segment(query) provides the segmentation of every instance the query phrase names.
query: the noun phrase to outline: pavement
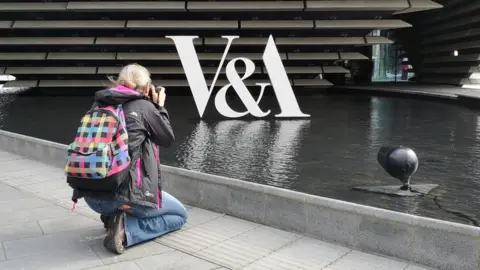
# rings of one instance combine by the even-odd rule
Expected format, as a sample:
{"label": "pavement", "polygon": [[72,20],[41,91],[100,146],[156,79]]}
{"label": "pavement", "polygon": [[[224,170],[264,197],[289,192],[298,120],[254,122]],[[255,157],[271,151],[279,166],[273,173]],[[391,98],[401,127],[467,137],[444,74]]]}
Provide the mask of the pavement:
{"label": "pavement", "polygon": [[90,210],[82,199],[73,213],[71,209],[71,189],[67,186],[62,170],[38,162],[0,151],[0,269],[32,269],[36,270],[53,269],[138,270],[165,269],[190,269],[199,270],[218,269],[270,269],[274,270],[289,269],[342,270],[423,270],[429,269],[391,258],[362,252],[338,245],[317,240],[311,238],[202,209],[188,206],[189,221],[183,229],[149,242],[127,249],[124,254],[117,256],[105,250],[102,243],[105,232],[97,214]]}

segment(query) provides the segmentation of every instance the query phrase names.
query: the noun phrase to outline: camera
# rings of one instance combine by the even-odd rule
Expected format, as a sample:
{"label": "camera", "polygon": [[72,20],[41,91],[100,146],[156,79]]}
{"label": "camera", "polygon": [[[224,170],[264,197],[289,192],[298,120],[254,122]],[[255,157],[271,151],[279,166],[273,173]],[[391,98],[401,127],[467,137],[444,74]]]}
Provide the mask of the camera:
{"label": "camera", "polygon": [[150,100],[151,98],[153,101],[153,92],[154,90],[156,94],[160,94],[159,93],[162,89],[164,87],[159,86],[155,86],[149,93]]}

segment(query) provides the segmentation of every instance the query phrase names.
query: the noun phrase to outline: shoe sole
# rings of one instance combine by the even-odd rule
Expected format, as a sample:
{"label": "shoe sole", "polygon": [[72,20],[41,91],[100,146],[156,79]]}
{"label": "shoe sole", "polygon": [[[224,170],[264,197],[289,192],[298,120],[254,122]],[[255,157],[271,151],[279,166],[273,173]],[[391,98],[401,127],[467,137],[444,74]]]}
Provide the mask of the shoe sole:
{"label": "shoe sole", "polygon": [[109,218],[109,227],[113,228],[113,232],[108,234],[105,238],[104,241],[104,245],[106,249],[112,252],[120,255],[124,252],[125,248],[123,245],[123,240],[118,237],[115,236],[115,232],[117,231],[119,227],[121,222],[123,221],[124,217],[123,218],[124,213],[120,213],[122,214],[118,214],[113,217]]}

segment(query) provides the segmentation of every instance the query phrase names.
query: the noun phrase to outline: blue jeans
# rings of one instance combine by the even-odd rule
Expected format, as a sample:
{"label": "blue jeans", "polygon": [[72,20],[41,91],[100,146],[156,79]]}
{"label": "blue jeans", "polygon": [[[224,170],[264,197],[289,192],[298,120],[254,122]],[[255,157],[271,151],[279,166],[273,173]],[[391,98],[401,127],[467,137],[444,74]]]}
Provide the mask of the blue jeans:
{"label": "blue jeans", "polygon": [[[132,214],[126,213],[124,222],[126,238],[126,245],[127,247],[156,238],[160,236],[179,229],[187,222],[188,215],[185,207],[177,199],[166,192],[162,191],[162,208],[158,209],[136,205],[130,205]],[[89,198],[85,198],[86,203],[91,209],[100,214],[107,216],[112,216],[118,213],[118,208],[126,203],[119,201],[105,201]]]}

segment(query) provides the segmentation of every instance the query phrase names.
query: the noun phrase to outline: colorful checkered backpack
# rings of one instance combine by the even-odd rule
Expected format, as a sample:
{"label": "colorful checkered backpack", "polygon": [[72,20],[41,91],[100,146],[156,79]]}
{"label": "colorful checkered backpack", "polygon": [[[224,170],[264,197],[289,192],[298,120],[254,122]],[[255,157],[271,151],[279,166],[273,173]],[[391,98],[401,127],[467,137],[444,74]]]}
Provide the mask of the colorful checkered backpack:
{"label": "colorful checkered backpack", "polygon": [[129,167],[131,159],[128,150],[128,137],[126,129],[125,117],[123,112],[122,105],[117,106],[96,106],[87,112],[82,118],[76,134],[75,140],[68,147],[66,161],[65,172],[67,176],[67,181],[73,188],[87,192],[114,192],[128,175]]}

